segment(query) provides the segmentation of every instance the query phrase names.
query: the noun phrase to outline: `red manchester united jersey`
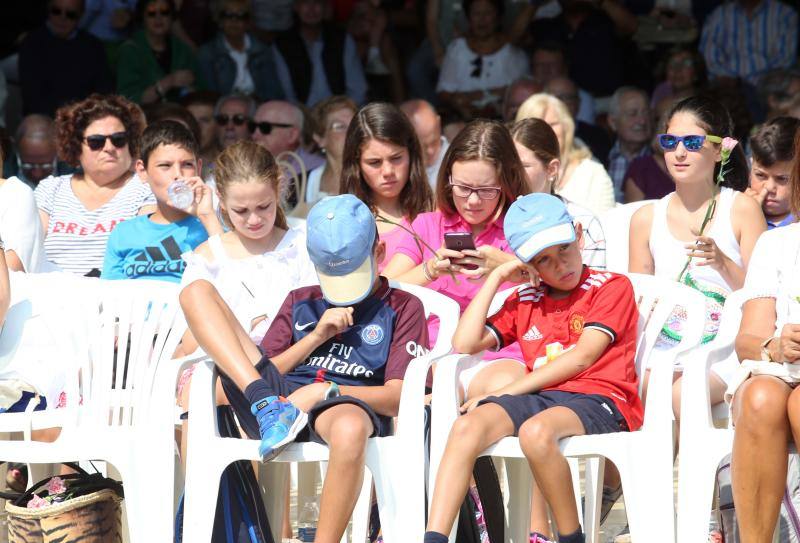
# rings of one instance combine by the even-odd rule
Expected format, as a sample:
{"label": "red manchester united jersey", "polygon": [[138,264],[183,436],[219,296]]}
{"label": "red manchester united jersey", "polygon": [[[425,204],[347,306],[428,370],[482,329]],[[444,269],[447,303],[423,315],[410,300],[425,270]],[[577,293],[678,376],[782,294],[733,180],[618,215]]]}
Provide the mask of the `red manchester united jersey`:
{"label": "red manchester united jersey", "polygon": [[487,328],[496,336],[499,349],[515,341],[519,342],[529,371],[533,371],[562,353],[574,347],[585,329],[594,329],[607,334],[612,341],[594,364],[569,380],[545,389],[600,395],[610,398],[625,418],[631,431],[640,428],[643,417],[643,409],[638,393],[638,380],[635,370],[635,360],[638,314],[631,282],[624,275],[598,271],[584,267],[580,283],[567,298],[554,299],[548,295],[546,287],[525,287],[513,293],[498,312],[487,320]]}

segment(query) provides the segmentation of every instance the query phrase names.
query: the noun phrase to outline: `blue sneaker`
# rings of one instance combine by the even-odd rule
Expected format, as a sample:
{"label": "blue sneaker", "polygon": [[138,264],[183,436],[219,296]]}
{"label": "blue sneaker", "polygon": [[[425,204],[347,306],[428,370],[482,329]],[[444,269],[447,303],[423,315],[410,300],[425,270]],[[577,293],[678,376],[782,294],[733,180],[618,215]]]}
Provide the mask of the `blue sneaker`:
{"label": "blue sneaker", "polygon": [[261,440],[259,450],[263,463],[277,455],[283,447],[292,442],[298,434],[307,424],[308,416],[283,397],[271,396],[254,403],[251,407],[251,411],[258,421]]}

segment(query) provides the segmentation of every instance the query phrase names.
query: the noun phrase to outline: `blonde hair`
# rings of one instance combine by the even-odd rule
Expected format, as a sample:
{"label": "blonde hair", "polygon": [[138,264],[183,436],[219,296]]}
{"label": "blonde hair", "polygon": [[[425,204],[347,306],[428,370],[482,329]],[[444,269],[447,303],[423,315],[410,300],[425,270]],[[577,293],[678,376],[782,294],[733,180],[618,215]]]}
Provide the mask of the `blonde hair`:
{"label": "blonde hair", "polygon": [[[215,162],[214,173],[215,183],[221,198],[225,198],[228,187],[234,183],[256,182],[267,184],[276,192],[276,213],[274,226],[286,230],[288,226],[284,211],[280,204],[281,200],[281,177],[279,168],[271,153],[253,141],[240,141],[228,147],[219,154]],[[228,226],[233,227],[225,209],[221,208],[223,218]]]}
{"label": "blonde hair", "polygon": [[592,156],[590,150],[584,146],[576,147],[574,142],[575,128],[575,123],[566,105],[559,99],[549,94],[543,93],[538,93],[529,97],[519,108],[516,118],[517,122],[530,118],[538,118],[543,119],[548,111],[554,111],[564,129],[564,139],[561,154],[562,162],[567,163],[574,161],[579,161]]}

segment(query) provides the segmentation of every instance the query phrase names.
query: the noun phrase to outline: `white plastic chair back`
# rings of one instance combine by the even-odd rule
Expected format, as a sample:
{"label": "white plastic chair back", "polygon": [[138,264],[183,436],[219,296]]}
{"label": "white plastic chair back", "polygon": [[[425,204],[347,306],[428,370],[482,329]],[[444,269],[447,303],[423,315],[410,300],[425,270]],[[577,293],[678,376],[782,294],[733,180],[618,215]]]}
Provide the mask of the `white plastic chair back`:
{"label": "white plastic chair back", "polygon": [[599,217],[606,241],[606,269],[613,272],[624,273],[628,272],[629,250],[629,235],[631,218],[634,212],[645,205],[652,204],[656,200],[644,200],[618,206],[608,210]]}

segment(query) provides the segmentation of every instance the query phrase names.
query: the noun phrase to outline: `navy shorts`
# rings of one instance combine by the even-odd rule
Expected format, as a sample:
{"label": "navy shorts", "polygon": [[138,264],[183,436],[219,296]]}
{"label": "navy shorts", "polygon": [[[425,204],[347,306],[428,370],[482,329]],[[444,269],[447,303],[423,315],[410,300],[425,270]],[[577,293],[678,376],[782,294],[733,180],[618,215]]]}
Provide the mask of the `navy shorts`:
{"label": "navy shorts", "polygon": [[[372,422],[373,430],[371,437],[382,437],[392,434],[392,418],[377,414],[368,404],[359,399],[351,396],[343,395],[318,402],[308,412],[308,425],[298,435],[295,441],[300,442],[312,441],[325,444],[325,442],[314,429],[316,418],[322,413],[333,406],[341,404],[351,404],[356,405],[365,411]],[[250,410],[251,406],[244,394],[226,375],[221,373],[220,376],[223,388],[231,405],[235,412],[241,426],[250,439],[261,439],[257,420]],[[287,397],[293,392],[304,386],[287,380],[265,355],[255,367],[259,373],[276,395]]]}
{"label": "navy shorts", "polygon": [[586,435],[609,433],[629,430],[624,418],[615,405],[610,399],[601,395],[577,393],[562,391],[551,390],[522,395],[489,396],[478,404],[494,403],[503,408],[512,420],[515,428],[514,435],[518,435],[521,426],[529,419],[537,414],[550,408],[559,406],[568,408],[574,412],[582,422]]}

